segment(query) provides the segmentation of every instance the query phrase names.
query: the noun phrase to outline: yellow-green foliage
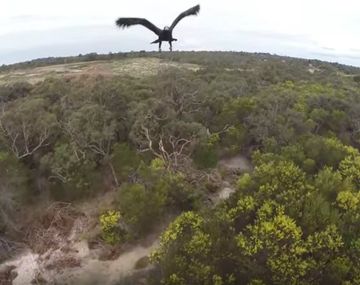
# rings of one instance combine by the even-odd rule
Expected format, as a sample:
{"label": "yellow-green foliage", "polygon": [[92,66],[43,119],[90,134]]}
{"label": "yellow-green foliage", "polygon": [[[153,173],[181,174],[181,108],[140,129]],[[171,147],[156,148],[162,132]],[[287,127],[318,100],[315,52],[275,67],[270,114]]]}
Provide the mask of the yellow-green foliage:
{"label": "yellow-green foliage", "polygon": [[258,279],[253,279],[247,284],[250,285],[266,285],[262,280]]}
{"label": "yellow-green foliage", "polygon": [[220,140],[220,137],[218,133],[215,133],[211,134],[208,138],[208,139],[207,143],[209,147],[215,146]]}
{"label": "yellow-green foliage", "polygon": [[162,282],[167,285],[186,285],[186,283],[184,279],[180,277],[176,274],[171,274],[168,279],[167,278],[166,282]]}
{"label": "yellow-green foliage", "polygon": [[236,238],[237,245],[243,254],[247,256],[258,256],[266,253],[267,259],[267,264],[272,273],[273,282],[277,284],[299,284],[298,281],[305,277],[308,272],[319,266],[314,259],[306,257],[310,254],[315,255],[319,254],[323,251],[329,251],[334,255],[343,247],[343,243],[340,233],[334,225],[327,227],[323,232],[317,232],[309,236],[305,240],[301,228],[297,226],[295,221],[288,216],[284,214],[284,208],[273,202],[267,201],[257,212],[257,218],[253,225],[248,225],[245,231],[240,233]]}
{"label": "yellow-green foliage", "polygon": [[[176,220],[170,224],[167,230],[161,235],[160,245],[159,249],[152,254],[152,260],[156,261],[165,255],[167,251],[177,239],[181,238],[182,234],[184,234],[189,231],[193,232],[199,231],[200,227],[204,221],[201,216],[192,212],[186,212],[176,218]],[[192,244],[196,244],[196,237]]]}
{"label": "yellow-green foliage", "polygon": [[9,154],[5,152],[0,151],[0,162],[6,160],[9,156]]}
{"label": "yellow-green foliage", "polygon": [[325,230],[321,232],[317,232],[307,238],[306,243],[307,248],[308,252],[313,253],[320,252],[323,250],[328,250],[333,254],[335,254],[343,247],[344,243],[339,231],[335,225],[329,225]]}
{"label": "yellow-green foliage", "polygon": [[[182,275],[191,275],[193,281],[197,284],[203,283],[208,285],[207,280],[210,280],[216,282],[215,284],[222,284],[218,276],[212,276],[213,269],[210,265],[203,263],[203,258],[210,253],[212,242],[209,234],[205,232],[203,228],[204,224],[204,219],[199,215],[192,212],[186,212],[182,214],[172,222],[166,231],[162,234],[159,248],[151,254],[151,258],[152,262],[159,263],[165,267],[165,275],[164,284],[189,284]],[[174,256],[172,260],[167,260],[164,264],[163,260],[167,254],[168,254],[174,250],[180,250],[183,252],[183,256]],[[171,271],[174,265],[177,267],[181,268],[180,274],[166,274]]]}
{"label": "yellow-green foliage", "polygon": [[[270,205],[269,203],[265,203],[258,211],[258,219],[254,225],[248,226],[247,230],[252,238],[248,239],[241,232],[237,238],[239,248],[243,249],[245,254],[250,255],[255,254],[259,251],[264,249],[271,250],[273,254],[277,254],[281,251],[285,251],[287,248],[294,252],[294,247],[301,239],[302,233],[300,228],[296,225],[294,220],[284,214],[282,208],[277,206],[276,210],[271,208],[275,205]],[[269,219],[269,215],[274,217]]]}
{"label": "yellow-green foliage", "polygon": [[159,158],[156,158],[151,161],[151,169],[156,170],[161,170],[165,169],[165,164],[164,160],[163,160]]}
{"label": "yellow-green foliage", "polygon": [[256,204],[256,203],[253,197],[251,196],[247,196],[240,198],[237,202],[236,207],[232,208],[228,211],[229,218],[233,220],[238,217],[249,213],[250,212],[255,210]]}
{"label": "yellow-green foliage", "polygon": [[257,199],[263,200],[276,198],[280,203],[286,203],[295,213],[301,207],[302,203],[306,197],[313,190],[306,181],[304,172],[297,166],[293,163],[288,161],[281,161],[277,163],[275,162],[263,163],[256,167],[253,175],[258,187]]}
{"label": "yellow-green foliage", "polygon": [[118,243],[121,239],[118,229],[118,224],[121,218],[120,211],[110,210],[99,216],[100,225],[102,232],[102,237],[106,243],[113,244],[114,244]]}
{"label": "yellow-green foliage", "polygon": [[[355,213],[359,212],[360,201],[360,192],[355,193],[348,191],[343,191],[339,193],[337,197],[337,203],[340,208],[350,213]],[[357,216],[359,216],[360,214],[360,213],[358,213]]]}
{"label": "yellow-green foliage", "polygon": [[277,164],[272,162],[260,165],[255,168],[255,176],[260,179],[261,183],[264,187],[264,191],[270,194],[274,191],[294,191],[300,189],[304,187],[305,179],[305,173],[297,166],[293,162],[282,161]]}
{"label": "yellow-green foliage", "polygon": [[339,166],[340,171],[343,176],[352,180],[355,185],[360,185],[360,155],[349,155],[343,160],[341,162]]}
{"label": "yellow-green foliage", "polygon": [[240,190],[245,190],[250,186],[251,182],[251,176],[247,173],[246,173],[241,176],[240,177],[237,182],[237,188]]}
{"label": "yellow-green foliage", "polygon": [[[318,284],[356,284],[360,267],[358,261],[360,244],[358,226],[359,222],[360,196],[353,182],[349,182],[350,177],[344,173],[345,163],[340,164],[341,169],[325,166],[315,174],[307,174],[289,158],[295,158],[301,163],[301,156],[293,156],[294,151],[287,149],[291,154],[285,160],[281,155],[273,154],[263,155],[257,154],[258,159],[254,172],[242,175],[237,182],[238,192],[224,204],[220,205],[213,211],[208,211],[203,214],[188,212],[181,215],[172,223],[162,236],[160,246],[153,254],[152,260],[160,265],[164,273],[163,280],[164,284],[245,284],[303,285]],[[345,154],[349,157],[357,157],[357,152],[352,148],[348,148],[335,139],[323,139],[324,144],[339,150],[337,161]],[[347,165],[350,169],[356,162]]]}

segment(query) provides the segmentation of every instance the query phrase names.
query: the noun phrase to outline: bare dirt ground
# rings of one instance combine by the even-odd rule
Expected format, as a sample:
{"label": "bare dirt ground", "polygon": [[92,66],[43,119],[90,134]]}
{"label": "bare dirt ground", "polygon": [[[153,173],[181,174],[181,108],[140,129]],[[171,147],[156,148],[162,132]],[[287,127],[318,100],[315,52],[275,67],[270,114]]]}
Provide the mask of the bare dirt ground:
{"label": "bare dirt ground", "polygon": [[93,257],[88,248],[87,243],[83,242],[76,245],[78,247],[81,258],[81,267],[72,268],[61,273],[54,277],[53,280],[56,284],[66,284],[70,285],[85,284],[99,284],[110,285],[115,284],[125,277],[131,275],[136,272],[135,265],[138,260],[149,255],[153,249],[157,246],[158,242],[156,239],[153,243],[147,246],[138,245],[121,254],[117,259],[103,261]]}
{"label": "bare dirt ground", "polygon": [[33,253],[29,250],[27,250],[15,258],[4,263],[0,266],[0,270],[1,270],[10,266],[14,267],[13,272],[15,272],[15,277],[10,284],[17,285],[31,284],[31,281],[35,278],[35,273],[39,268],[37,261],[39,256]]}
{"label": "bare dirt ground", "polygon": [[228,170],[242,172],[247,172],[252,170],[252,166],[251,163],[248,158],[243,155],[240,154],[229,158],[227,158],[223,159],[219,161],[219,167],[224,168]]}
{"label": "bare dirt ground", "polygon": [[[90,250],[86,241],[75,242],[71,246],[71,252],[63,253],[58,250],[50,251],[43,255],[35,254],[32,251],[28,250],[11,260],[1,265],[0,269],[6,268],[10,266],[14,267],[15,277],[12,282],[13,285],[36,284],[41,284],[42,280],[48,284],[65,284],[69,285],[88,284],[97,284],[110,285],[115,284],[125,277],[130,276],[140,270],[145,270],[148,268],[136,270],[135,265],[141,259],[148,256],[151,252],[158,244],[158,240],[156,238],[150,245],[138,245],[128,249],[124,252],[115,260],[100,260],[97,252]],[[56,259],[57,263],[54,263]]]}
{"label": "bare dirt ground", "polygon": [[[160,234],[174,217],[168,217],[165,222],[160,222],[157,228],[149,235],[135,244],[128,244],[121,247],[112,254],[113,249],[104,247],[104,245],[92,246],[89,241],[93,240],[99,233],[98,219],[99,213],[112,207],[115,191],[110,191],[90,200],[85,201],[75,206],[64,203],[55,203],[48,207],[40,221],[42,225],[50,225],[43,228],[29,228],[35,235],[31,235],[34,245],[29,241],[30,248],[26,249],[12,259],[0,264],[0,272],[7,272],[9,282],[4,284],[22,285],[27,284],[59,284],[68,285],[95,284],[112,285],[119,284],[123,280],[145,273],[153,267],[146,262],[144,267],[138,268],[140,261],[146,259],[153,250],[158,246]],[[235,190],[231,179],[236,176],[232,173],[247,172],[253,170],[250,161],[244,156],[238,155],[220,161],[218,167],[228,172],[228,174],[221,183],[220,190],[209,197],[215,205],[229,198]],[[42,247],[36,246],[42,242]]]}
{"label": "bare dirt ground", "polygon": [[109,285],[116,284],[124,278],[131,276],[135,273],[145,272],[153,267],[147,264],[141,268],[137,270],[137,262],[142,259],[146,259],[151,252],[158,244],[158,237],[168,224],[169,220],[160,225],[153,232],[135,244],[125,244],[119,248],[115,248],[101,244],[94,247],[89,245],[88,240],[92,240],[99,234],[98,219],[99,214],[106,209],[111,208],[115,193],[114,191],[110,191],[90,200],[85,201],[75,206],[64,203],[55,203],[48,207],[40,219],[41,224],[46,226],[41,227],[36,224],[29,228],[32,233],[29,247],[10,260],[0,264],[0,272],[6,272],[6,284],[0,279],[0,285],[49,284],[65,284],[69,285],[86,284],[100,284]]}
{"label": "bare dirt ground", "polygon": [[154,75],[159,72],[162,68],[176,67],[196,71],[201,68],[199,65],[186,63],[181,63],[155,58],[135,58],[131,59],[83,62],[66,64],[52,65],[48,66],[17,70],[8,72],[0,72],[0,85],[18,81],[26,81],[33,84],[42,81],[48,77],[75,77],[81,75],[101,75],[109,77],[119,75],[127,75],[135,77],[141,77]]}
{"label": "bare dirt ground", "polygon": [[228,158],[223,159],[219,161],[218,166],[221,169],[225,170],[229,175],[229,177],[223,180],[219,191],[213,194],[210,198],[214,203],[215,205],[219,203],[224,200],[228,199],[236,190],[232,185],[231,181],[230,181],[233,174],[237,175],[241,173],[248,172],[252,171],[253,166],[248,158],[241,154]]}

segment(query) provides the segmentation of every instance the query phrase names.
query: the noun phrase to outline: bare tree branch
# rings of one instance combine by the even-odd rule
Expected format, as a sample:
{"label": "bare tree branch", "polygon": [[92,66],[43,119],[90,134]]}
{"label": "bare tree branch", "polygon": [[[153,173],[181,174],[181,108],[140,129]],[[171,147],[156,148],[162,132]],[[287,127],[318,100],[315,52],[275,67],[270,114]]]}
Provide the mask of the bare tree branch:
{"label": "bare tree branch", "polygon": [[17,130],[13,125],[8,126],[7,127],[3,121],[3,118],[0,118],[0,127],[2,132],[5,137],[9,139],[10,143],[10,149],[18,159],[22,159],[35,153],[40,148],[48,145],[46,142],[50,135],[48,127],[43,129],[40,134],[35,135],[33,139],[33,143],[30,142],[30,130],[31,126],[23,121],[21,123],[21,130]]}

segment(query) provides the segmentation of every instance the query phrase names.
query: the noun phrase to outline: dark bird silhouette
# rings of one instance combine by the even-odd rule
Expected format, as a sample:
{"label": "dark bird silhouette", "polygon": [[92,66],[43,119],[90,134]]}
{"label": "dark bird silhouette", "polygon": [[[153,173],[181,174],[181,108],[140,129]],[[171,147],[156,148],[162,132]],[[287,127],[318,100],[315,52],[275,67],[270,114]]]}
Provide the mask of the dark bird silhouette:
{"label": "dark bird silhouette", "polygon": [[166,27],[162,30],[156,26],[146,19],[142,18],[120,18],[116,21],[116,25],[122,28],[126,28],[135,25],[142,25],[155,33],[159,38],[150,44],[159,43],[159,52],[161,52],[161,46],[163,41],[168,41],[170,46],[170,51],[172,51],[172,42],[178,39],[173,38],[172,34],[173,30],[178,23],[184,18],[191,15],[197,15],[200,10],[200,5],[197,5],[181,13],[173,22],[170,27]]}

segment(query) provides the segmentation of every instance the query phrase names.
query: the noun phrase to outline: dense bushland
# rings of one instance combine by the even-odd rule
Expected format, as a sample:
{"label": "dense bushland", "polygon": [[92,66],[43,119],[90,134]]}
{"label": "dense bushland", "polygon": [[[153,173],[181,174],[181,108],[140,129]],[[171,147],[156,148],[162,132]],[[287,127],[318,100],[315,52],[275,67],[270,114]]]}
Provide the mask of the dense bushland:
{"label": "dense bushland", "polygon": [[[114,244],[147,235],[162,218],[171,215],[178,216],[162,235],[160,245],[151,259],[160,269],[155,284],[161,280],[165,284],[358,284],[360,280],[360,242],[359,238],[360,210],[360,90],[358,69],[334,64],[258,54],[201,52],[165,54],[162,59],[200,64],[201,70],[195,71],[176,69],[164,70],[152,77],[134,78],[125,75],[116,77],[88,76],[70,78],[50,78],[33,85],[23,82],[0,86],[0,234],[3,240],[22,240],[22,219],[28,206],[43,200],[77,202],[111,191],[117,192],[114,207],[100,217],[103,240]],[[219,158],[241,153],[251,158],[255,169],[252,173],[236,174],[236,191],[230,199],[215,206],[209,204],[207,196],[219,186],[212,179]],[[2,67],[3,70],[24,67],[18,66]]]}

